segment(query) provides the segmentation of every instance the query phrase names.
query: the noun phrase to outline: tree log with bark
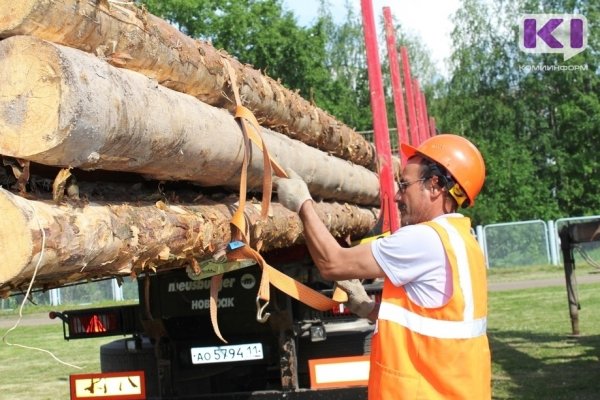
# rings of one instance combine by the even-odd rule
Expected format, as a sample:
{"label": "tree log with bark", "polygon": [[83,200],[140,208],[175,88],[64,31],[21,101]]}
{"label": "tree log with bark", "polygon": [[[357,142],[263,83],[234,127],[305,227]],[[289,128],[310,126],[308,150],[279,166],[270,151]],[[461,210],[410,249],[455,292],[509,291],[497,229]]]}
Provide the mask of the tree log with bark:
{"label": "tree log with bark", "polygon": [[[144,10],[123,2],[67,0],[22,0],[0,3],[0,38],[16,35],[32,35],[98,55],[114,65],[143,73],[169,88],[192,95],[206,103],[231,110],[235,109],[234,98],[231,87],[231,80],[235,79],[245,106],[254,112],[261,124],[321,150],[359,165],[374,169],[375,157],[373,146],[359,134],[272,79],[206,43],[195,40],[183,34],[163,20],[148,13]],[[232,65],[234,76],[230,76],[225,63]]]}
{"label": "tree log with bark", "polygon": [[[13,291],[25,289],[35,274],[34,287],[55,286],[87,279],[134,273],[150,268],[161,271],[186,265],[193,259],[206,259],[230,242],[230,220],[237,206],[237,198],[231,197],[218,202],[202,199],[195,204],[169,204],[163,201],[126,203],[90,203],[83,205],[55,204],[49,201],[29,200],[0,188],[0,214],[4,217],[0,228],[0,254],[4,255],[0,269],[0,294],[6,295]],[[250,244],[265,251],[290,247],[303,242],[302,225],[297,215],[274,202],[269,218],[262,220],[259,204],[246,204],[245,215],[250,231]],[[316,207],[321,218],[336,238],[356,238],[365,236],[375,223],[376,211],[346,204],[328,203],[317,203]]]}
{"label": "tree log with bark", "polygon": [[[155,179],[192,181],[204,186],[222,186],[237,189],[243,157],[244,144],[238,123],[227,111],[207,105],[188,95],[168,89],[139,73],[113,67],[90,54],[28,36],[15,36],[0,41],[0,154],[47,165],[132,172],[146,175]],[[283,167],[291,167],[307,181],[312,194],[317,197],[363,205],[379,205],[379,182],[375,173],[277,133],[263,129],[262,135],[272,157]],[[249,188],[258,190],[261,186],[263,173],[262,153],[254,146],[248,180]]]}

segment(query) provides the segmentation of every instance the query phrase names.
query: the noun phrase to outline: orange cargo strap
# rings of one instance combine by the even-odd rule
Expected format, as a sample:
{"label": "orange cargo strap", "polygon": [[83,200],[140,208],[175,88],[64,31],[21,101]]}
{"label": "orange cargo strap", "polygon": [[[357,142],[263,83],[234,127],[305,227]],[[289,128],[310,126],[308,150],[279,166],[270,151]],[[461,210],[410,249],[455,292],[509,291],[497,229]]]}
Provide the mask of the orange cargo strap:
{"label": "orange cargo strap", "polygon": [[[270,315],[263,313],[270,300],[270,284],[292,297],[320,311],[326,311],[348,300],[346,293],[337,287],[331,299],[288,276],[268,264],[257,250],[251,248],[249,243],[248,234],[244,213],[246,200],[247,182],[247,171],[251,147],[250,140],[263,152],[263,193],[261,205],[261,218],[267,218],[272,190],[272,171],[279,177],[287,177],[286,173],[279,164],[270,158],[267,148],[260,134],[260,126],[252,112],[242,105],[234,72],[229,62],[223,58],[223,62],[228,71],[237,107],[235,117],[239,121],[244,141],[244,153],[240,181],[239,201],[237,209],[231,219],[231,241],[240,240],[246,245],[227,254],[229,261],[243,259],[255,259],[261,268],[262,275],[256,300],[257,306],[257,321],[265,323]],[[210,300],[210,313],[212,326],[215,333],[223,342],[228,343],[223,337],[218,326],[217,311],[218,292],[222,281],[222,274],[211,277]]]}

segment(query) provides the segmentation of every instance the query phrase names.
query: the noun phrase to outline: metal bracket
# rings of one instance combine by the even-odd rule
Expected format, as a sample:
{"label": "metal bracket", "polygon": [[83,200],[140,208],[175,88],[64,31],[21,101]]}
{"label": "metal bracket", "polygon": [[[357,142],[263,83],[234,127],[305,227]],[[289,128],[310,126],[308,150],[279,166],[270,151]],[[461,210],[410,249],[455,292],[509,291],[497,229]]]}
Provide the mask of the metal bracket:
{"label": "metal bracket", "polygon": [[210,259],[199,261],[200,272],[196,273],[190,265],[186,266],[186,271],[189,278],[193,280],[200,280],[217,275],[254,265],[257,263],[255,259],[244,259],[229,261],[228,262],[226,254],[229,252],[245,246],[244,242],[238,241],[235,241],[228,243],[225,249],[217,253]]}

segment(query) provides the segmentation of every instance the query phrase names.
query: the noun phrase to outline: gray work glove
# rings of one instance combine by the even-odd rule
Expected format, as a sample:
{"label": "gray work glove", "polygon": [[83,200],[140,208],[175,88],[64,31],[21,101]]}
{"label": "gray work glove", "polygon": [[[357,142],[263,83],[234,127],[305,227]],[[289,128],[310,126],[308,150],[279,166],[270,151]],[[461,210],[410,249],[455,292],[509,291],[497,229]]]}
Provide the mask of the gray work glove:
{"label": "gray work glove", "polygon": [[286,172],[289,178],[276,178],[274,182],[276,186],[279,203],[291,211],[298,212],[305,201],[312,199],[307,186],[300,176],[290,169],[286,169]]}
{"label": "gray work glove", "polygon": [[336,285],[348,294],[348,300],[345,304],[350,310],[353,313],[363,318],[367,318],[374,308],[375,306],[375,302],[366,292],[361,282],[357,279],[352,279],[337,281]]}

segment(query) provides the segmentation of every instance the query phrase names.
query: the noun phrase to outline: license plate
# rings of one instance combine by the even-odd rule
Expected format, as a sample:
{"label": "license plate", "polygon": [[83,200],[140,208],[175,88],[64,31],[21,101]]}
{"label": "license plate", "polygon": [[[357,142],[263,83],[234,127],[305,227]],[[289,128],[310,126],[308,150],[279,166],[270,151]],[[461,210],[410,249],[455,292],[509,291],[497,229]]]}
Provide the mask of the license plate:
{"label": "license plate", "polygon": [[249,343],[249,344],[203,347],[191,348],[192,364],[204,364],[230,362],[239,361],[257,360],[264,359],[262,343]]}

